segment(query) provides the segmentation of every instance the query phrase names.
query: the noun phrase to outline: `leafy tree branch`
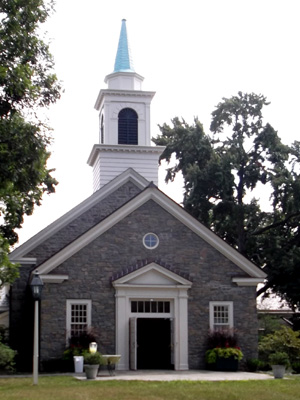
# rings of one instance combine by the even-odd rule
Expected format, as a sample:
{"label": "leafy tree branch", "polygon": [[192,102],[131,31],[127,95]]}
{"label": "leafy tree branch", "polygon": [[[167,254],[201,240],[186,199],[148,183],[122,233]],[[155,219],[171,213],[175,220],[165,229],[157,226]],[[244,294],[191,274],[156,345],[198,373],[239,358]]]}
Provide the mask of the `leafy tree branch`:
{"label": "leafy tree branch", "polygon": [[0,217],[0,249],[2,256],[0,260],[0,284],[11,283],[15,275],[15,269],[9,262],[7,257],[9,246],[17,242],[18,238],[15,229],[21,227],[24,215],[31,215],[35,206],[39,206],[44,192],[50,193],[54,192],[57,182],[52,175],[53,171],[47,168],[47,161],[50,155],[48,148],[51,141],[50,128],[38,117],[40,108],[48,107],[60,98],[61,87],[54,72],[54,61],[48,46],[40,37],[40,27],[48,18],[53,11],[54,4],[53,0],[2,0],[0,6]]}
{"label": "leafy tree branch", "polygon": [[[191,214],[268,273],[267,281],[263,290],[271,289],[294,306],[300,306],[300,293],[298,289],[300,282],[300,234],[299,230],[300,216],[300,143],[296,142],[289,146],[282,143],[276,131],[263,117],[263,108],[270,104],[263,95],[250,94],[239,92],[236,96],[222,99],[213,112],[209,135],[204,132],[203,127],[197,117],[192,125],[175,117],[172,121],[172,126],[165,124],[160,127],[160,133],[154,141],[157,145],[165,145],[166,149],[161,156],[161,160],[171,161],[172,155],[175,159],[175,164],[167,170],[166,181],[174,180],[177,173],[181,171],[184,182],[184,193],[183,206]],[[268,206],[266,211],[261,208],[262,201]]]}

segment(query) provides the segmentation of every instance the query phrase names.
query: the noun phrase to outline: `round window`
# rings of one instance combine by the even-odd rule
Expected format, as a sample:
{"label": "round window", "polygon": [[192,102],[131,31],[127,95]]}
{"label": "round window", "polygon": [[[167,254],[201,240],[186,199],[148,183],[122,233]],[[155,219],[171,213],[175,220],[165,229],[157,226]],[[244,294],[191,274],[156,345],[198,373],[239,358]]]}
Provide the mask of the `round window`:
{"label": "round window", "polygon": [[154,249],[158,246],[159,242],[159,239],[157,235],[153,233],[149,233],[144,236],[143,241],[144,246],[149,249]]}

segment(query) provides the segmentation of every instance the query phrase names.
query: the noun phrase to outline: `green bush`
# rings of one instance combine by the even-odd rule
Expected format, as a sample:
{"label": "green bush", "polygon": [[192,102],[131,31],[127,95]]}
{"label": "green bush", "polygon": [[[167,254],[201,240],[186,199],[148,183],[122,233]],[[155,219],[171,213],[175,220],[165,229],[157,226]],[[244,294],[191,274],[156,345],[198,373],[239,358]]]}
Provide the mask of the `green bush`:
{"label": "green bush", "polygon": [[261,371],[267,371],[271,370],[271,367],[268,362],[260,360],[259,359],[258,370]]}
{"label": "green bush", "polygon": [[247,359],[246,362],[246,367],[247,371],[251,372],[255,372],[259,369],[259,365],[260,361],[259,360],[255,358],[250,358],[252,359]]}
{"label": "green bush", "polygon": [[0,342],[0,369],[3,369],[7,371],[14,371],[15,362],[14,359],[17,352],[13,350],[8,346]]}
{"label": "green bush", "polygon": [[291,364],[293,372],[297,374],[300,374],[300,361],[292,363],[292,366]]}
{"label": "green bush", "polygon": [[209,332],[206,343],[208,349],[205,354],[205,359],[207,364],[215,364],[218,358],[233,358],[239,361],[243,358],[243,354],[241,350],[238,346],[238,339],[236,333],[232,330],[223,330],[221,331],[213,331]]}
{"label": "green bush", "polygon": [[86,364],[95,365],[99,364],[100,366],[103,362],[103,359],[101,354],[99,352],[91,353],[86,352],[85,354],[84,352],[84,363]]}
{"label": "green bush", "polygon": [[300,332],[294,332],[291,328],[287,327],[283,327],[277,331],[262,338],[259,344],[259,358],[263,361],[268,362],[269,356],[273,353],[279,352],[283,352],[287,354],[289,359],[291,363],[298,361],[300,361],[300,337],[299,339]]}
{"label": "green bush", "polygon": [[243,357],[243,355],[242,351],[238,348],[235,348],[230,347],[226,348],[217,348],[211,349],[206,351],[206,362],[209,364],[214,364],[217,360],[217,358],[228,358],[232,357],[236,360],[240,361]]}
{"label": "green bush", "polygon": [[289,357],[287,353],[285,352],[274,352],[276,353],[271,353],[269,357],[269,361],[271,365],[283,365],[287,367],[289,367],[290,363],[289,362]]}

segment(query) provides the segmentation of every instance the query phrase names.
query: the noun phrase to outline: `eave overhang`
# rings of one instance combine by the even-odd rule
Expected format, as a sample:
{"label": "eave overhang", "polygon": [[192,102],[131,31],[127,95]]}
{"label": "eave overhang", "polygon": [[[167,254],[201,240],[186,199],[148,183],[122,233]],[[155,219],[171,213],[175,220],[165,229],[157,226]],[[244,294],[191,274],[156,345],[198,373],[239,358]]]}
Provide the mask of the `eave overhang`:
{"label": "eave overhang", "polygon": [[64,275],[46,274],[41,274],[40,277],[42,279],[43,283],[57,283],[59,284],[69,279],[69,277],[68,275]]}
{"label": "eave overhang", "polygon": [[235,283],[236,283],[237,286],[256,286],[259,284],[264,282],[266,275],[265,277],[257,278],[232,278],[232,282]]}
{"label": "eave overhang", "polygon": [[146,179],[131,168],[128,169],[105,185],[91,196],[78,205],[31,238],[26,242],[11,252],[9,256],[11,262],[23,264],[36,264],[37,259],[23,257],[50,237],[91,208],[100,201],[104,199],[117,189],[122,185],[129,181],[133,182],[138,187],[142,190],[146,188],[150,183]]}

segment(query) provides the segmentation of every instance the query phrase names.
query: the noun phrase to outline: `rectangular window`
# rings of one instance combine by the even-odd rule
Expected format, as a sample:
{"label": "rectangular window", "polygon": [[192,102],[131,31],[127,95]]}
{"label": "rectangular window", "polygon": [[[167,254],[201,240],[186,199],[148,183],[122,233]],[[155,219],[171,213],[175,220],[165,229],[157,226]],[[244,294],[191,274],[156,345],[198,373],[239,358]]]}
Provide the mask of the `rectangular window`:
{"label": "rectangular window", "polygon": [[170,301],[131,301],[131,312],[134,313],[170,313]]}
{"label": "rectangular window", "polygon": [[225,330],[233,328],[233,302],[211,302],[209,303],[210,311],[210,330],[215,331]]}
{"label": "rectangular window", "polygon": [[68,338],[73,337],[79,336],[83,333],[87,331],[87,330],[91,325],[91,300],[67,300],[67,309],[66,324],[67,336]]}

